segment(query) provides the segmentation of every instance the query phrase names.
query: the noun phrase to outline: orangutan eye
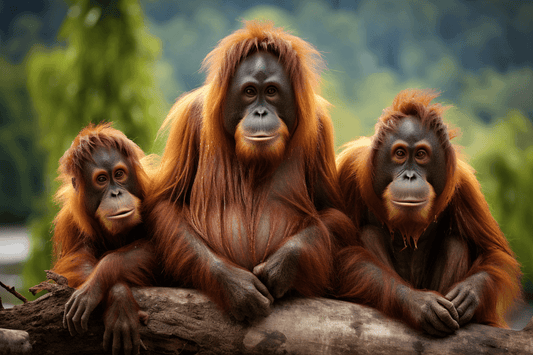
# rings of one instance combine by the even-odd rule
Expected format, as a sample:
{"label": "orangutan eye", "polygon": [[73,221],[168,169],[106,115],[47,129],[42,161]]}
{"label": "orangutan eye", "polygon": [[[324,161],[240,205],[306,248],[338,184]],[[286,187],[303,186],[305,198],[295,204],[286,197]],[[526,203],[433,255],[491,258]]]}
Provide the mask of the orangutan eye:
{"label": "orangutan eye", "polygon": [[405,150],[401,149],[397,149],[395,152],[395,156],[398,158],[403,158],[407,155],[406,154]]}
{"label": "orangutan eye", "polygon": [[254,96],[256,95],[256,91],[254,87],[251,86],[247,87],[244,91],[244,93],[248,96]]}
{"label": "orangutan eye", "polygon": [[422,159],[426,158],[427,154],[427,152],[423,149],[421,149],[416,152],[416,158],[418,159]]}
{"label": "orangutan eye", "polygon": [[103,174],[101,174],[97,176],[96,180],[99,184],[103,184],[107,182],[107,176]]}
{"label": "orangutan eye", "polygon": [[277,93],[277,89],[273,86],[269,86],[266,90],[266,93],[268,96],[272,96],[276,94]]}

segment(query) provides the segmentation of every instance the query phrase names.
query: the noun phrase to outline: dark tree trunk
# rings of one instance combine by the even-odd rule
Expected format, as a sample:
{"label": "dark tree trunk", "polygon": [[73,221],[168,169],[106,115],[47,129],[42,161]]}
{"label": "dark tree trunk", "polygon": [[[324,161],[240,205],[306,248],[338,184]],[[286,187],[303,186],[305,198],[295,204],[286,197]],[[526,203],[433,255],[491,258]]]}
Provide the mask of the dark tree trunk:
{"label": "dark tree trunk", "polygon": [[[440,339],[419,333],[399,322],[388,319],[374,309],[342,301],[319,298],[314,299],[290,298],[274,303],[272,314],[251,324],[245,324],[234,321],[221,313],[214,304],[196,290],[169,288],[134,289],[134,294],[140,305],[150,316],[147,326],[142,327],[141,339],[148,350],[140,349],[142,354],[378,354],[533,354],[533,326],[532,322],[522,331],[495,328],[477,324],[471,324],[459,330],[456,334]],[[7,345],[14,344],[11,354],[102,354],[103,324],[101,320],[101,309],[91,316],[88,333],[72,337],[62,325],[63,307],[73,289],[53,284],[49,293],[31,302],[0,311],[0,328],[15,329],[23,332],[7,332],[0,330],[0,353],[10,354]],[[30,337],[24,341],[25,331]],[[31,346],[31,351],[23,346]]]}

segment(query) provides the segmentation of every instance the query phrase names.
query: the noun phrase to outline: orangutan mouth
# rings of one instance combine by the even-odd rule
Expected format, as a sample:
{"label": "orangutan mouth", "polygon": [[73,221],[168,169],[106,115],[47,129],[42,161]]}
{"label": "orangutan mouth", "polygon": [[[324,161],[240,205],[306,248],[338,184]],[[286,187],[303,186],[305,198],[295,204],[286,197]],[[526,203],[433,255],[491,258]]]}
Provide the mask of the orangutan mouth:
{"label": "orangutan mouth", "polygon": [[126,218],[130,216],[134,213],[135,209],[121,209],[114,214],[112,215],[108,215],[107,218],[110,219],[119,219]]}

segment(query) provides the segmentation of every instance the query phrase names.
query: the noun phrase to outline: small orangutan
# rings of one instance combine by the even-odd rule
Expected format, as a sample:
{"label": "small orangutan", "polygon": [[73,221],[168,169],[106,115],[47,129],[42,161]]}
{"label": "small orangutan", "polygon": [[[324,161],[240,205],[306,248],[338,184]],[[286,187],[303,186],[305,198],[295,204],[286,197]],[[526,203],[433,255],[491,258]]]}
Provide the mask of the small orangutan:
{"label": "small orangutan", "polygon": [[103,301],[105,309],[104,318],[105,329],[103,346],[106,350],[112,348],[113,354],[118,354],[122,348],[125,354],[138,353],[140,345],[140,320],[148,316],[139,307],[130,290],[131,286],[147,286],[151,284],[156,263],[155,254],[146,233],[141,217],[141,206],[149,181],[141,165],[144,152],[121,132],[111,127],[109,123],[90,125],[82,130],[60,160],[59,172],[62,185],[55,196],[62,207],[54,221],[53,243],[56,260],[53,271],[67,278],[69,286],[77,289],[66,303],[63,324],[73,335],[87,331],[90,313]]}
{"label": "small orangutan", "polygon": [[269,314],[272,302],[292,289],[305,296],[318,296],[329,288],[332,271],[333,236],[354,226],[341,211],[342,201],[336,179],[333,140],[332,123],[327,111],[327,102],[317,94],[319,53],[308,43],[268,23],[250,21],[243,28],[223,39],[203,62],[208,73],[205,85],[181,97],[172,108],[164,124],[172,125],[159,172],[154,178],[154,189],[149,193],[145,202],[150,213],[148,222],[166,271],[173,279],[201,290],[223,309],[238,320],[251,319]]}
{"label": "small orangutan", "polygon": [[520,267],[507,241],[490,212],[472,168],[458,157],[457,147],[449,141],[458,133],[448,129],[442,118],[445,107],[430,102],[439,95],[431,91],[405,90],[398,94],[391,107],[385,109],[376,126],[373,138],[364,137],[348,144],[337,160],[339,180],[349,215],[360,232],[359,238],[339,252],[339,297],[375,307],[389,316],[403,320],[411,326],[436,336],[446,336],[471,321],[505,328],[504,312],[520,293]]}

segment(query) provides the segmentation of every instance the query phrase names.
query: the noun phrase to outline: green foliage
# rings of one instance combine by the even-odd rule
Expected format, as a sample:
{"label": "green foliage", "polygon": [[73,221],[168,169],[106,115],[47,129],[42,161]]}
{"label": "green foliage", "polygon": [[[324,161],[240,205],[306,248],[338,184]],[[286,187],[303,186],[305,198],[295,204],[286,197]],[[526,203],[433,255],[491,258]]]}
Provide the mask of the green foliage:
{"label": "green foliage", "polygon": [[[222,37],[238,27],[238,22],[233,25],[226,16],[216,9],[208,6],[201,6],[192,16],[180,13],[170,21],[160,24],[150,24],[151,31],[157,36],[162,39],[164,54],[163,58],[157,65],[156,73],[157,79],[161,82],[161,86],[167,102],[173,102],[179,95],[200,85],[203,81],[203,75],[200,71],[201,64],[203,59]],[[191,86],[189,82],[195,83]]]}
{"label": "green foliage", "polygon": [[476,169],[478,178],[483,186],[483,191],[493,214],[510,243],[512,248],[521,264],[525,279],[533,280],[533,239],[530,234],[533,229],[533,205],[532,201],[533,191],[532,177],[533,173],[533,128],[531,122],[518,111],[510,111],[507,116],[489,129],[485,136],[486,150],[473,159],[472,164]]}
{"label": "green foliage", "polygon": [[0,57],[0,108],[0,223],[23,223],[36,206],[34,204],[34,196],[40,192],[40,186],[42,170],[42,155],[35,148],[34,142],[37,136],[38,132],[33,122],[30,100],[25,89],[26,83],[26,77],[23,64],[11,64],[4,57]]}
{"label": "green foliage", "polygon": [[31,255],[24,272],[25,283],[31,286],[42,280],[44,275],[41,271],[50,267],[51,246],[50,239],[50,226],[57,209],[52,202],[52,196],[59,186],[54,182],[59,159],[80,130],[90,122],[113,121],[115,127],[121,130],[147,152],[151,151],[156,132],[161,123],[163,103],[153,77],[154,63],[160,52],[160,42],[146,32],[140,7],[136,0],[121,0],[106,2],[80,0],[70,2],[70,9],[60,31],[59,39],[65,41],[66,46],[51,49],[35,46],[30,52],[27,65],[28,75],[28,88],[37,114],[41,145],[47,153],[45,178],[46,194],[40,202],[42,215],[30,224],[32,239]]}

